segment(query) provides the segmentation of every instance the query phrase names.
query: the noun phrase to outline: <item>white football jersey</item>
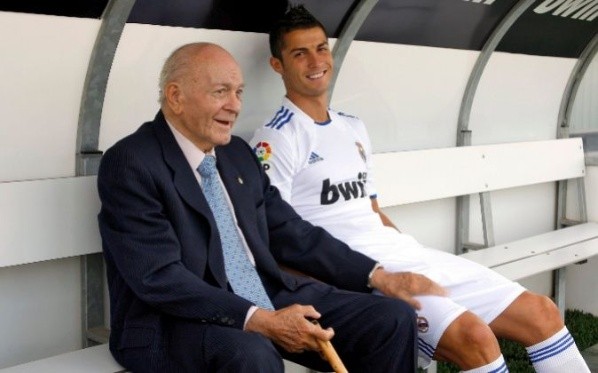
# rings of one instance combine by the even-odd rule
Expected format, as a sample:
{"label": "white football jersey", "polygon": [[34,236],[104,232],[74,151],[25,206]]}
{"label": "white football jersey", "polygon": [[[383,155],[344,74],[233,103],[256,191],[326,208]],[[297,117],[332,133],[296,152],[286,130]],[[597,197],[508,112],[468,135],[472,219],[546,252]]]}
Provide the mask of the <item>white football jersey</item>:
{"label": "white football jersey", "polygon": [[[379,217],[372,211],[370,198],[376,195],[372,179],[371,160],[371,146],[364,123],[358,118],[330,110],[328,111],[330,120],[324,123],[315,122],[285,97],[281,107],[270,121],[256,131],[250,143],[267,172],[273,185],[278,187],[283,198],[291,204],[302,217],[316,225],[323,226],[336,237],[347,242],[350,238],[350,233],[371,231],[363,226],[379,229],[384,229]],[[359,225],[357,230],[352,228]]]}

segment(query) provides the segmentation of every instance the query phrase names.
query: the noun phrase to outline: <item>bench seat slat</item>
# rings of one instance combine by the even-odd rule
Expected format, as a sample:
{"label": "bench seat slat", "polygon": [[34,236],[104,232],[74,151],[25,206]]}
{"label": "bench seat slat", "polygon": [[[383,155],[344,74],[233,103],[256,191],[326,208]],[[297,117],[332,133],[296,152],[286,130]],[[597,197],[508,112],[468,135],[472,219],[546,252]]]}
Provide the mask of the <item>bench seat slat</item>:
{"label": "bench seat slat", "polygon": [[585,241],[568,246],[538,255],[492,268],[492,269],[510,279],[517,280],[540,273],[560,268],[589,258],[598,254],[598,238]]}
{"label": "bench seat slat", "polygon": [[526,258],[548,252],[571,245],[571,244],[598,238],[598,224],[594,222],[590,222],[552,231],[535,236],[475,251],[471,251],[460,255],[485,266],[493,268]]}
{"label": "bench seat slat", "polygon": [[3,373],[32,373],[49,372],[72,373],[109,373],[126,372],[126,370],[115,361],[110,352],[107,344],[100,345],[70,352],[47,358],[38,360],[31,362],[0,370]]}

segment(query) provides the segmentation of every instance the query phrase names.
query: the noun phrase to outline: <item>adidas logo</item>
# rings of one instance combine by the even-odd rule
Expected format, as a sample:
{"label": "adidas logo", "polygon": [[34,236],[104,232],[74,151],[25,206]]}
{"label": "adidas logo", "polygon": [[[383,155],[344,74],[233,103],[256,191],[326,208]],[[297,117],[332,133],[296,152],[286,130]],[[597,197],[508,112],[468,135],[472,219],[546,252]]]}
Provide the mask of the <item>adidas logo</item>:
{"label": "adidas logo", "polygon": [[308,162],[308,164],[312,164],[318,162],[318,161],[322,161],[325,160],[314,152],[311,152]]}

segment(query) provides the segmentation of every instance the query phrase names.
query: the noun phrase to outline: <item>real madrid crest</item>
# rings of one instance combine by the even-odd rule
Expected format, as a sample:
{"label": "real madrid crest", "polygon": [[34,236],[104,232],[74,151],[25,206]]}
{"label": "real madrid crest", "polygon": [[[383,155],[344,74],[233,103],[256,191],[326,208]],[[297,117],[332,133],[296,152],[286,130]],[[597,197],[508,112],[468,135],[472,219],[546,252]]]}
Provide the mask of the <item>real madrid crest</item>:
{"label": "real madrid crest", "polygon": [[417,326],[420,333],[424,333],[428,332],[429,328],[429,324],[427,319],[424,317],[419,316],[418,318],[417,316]]}

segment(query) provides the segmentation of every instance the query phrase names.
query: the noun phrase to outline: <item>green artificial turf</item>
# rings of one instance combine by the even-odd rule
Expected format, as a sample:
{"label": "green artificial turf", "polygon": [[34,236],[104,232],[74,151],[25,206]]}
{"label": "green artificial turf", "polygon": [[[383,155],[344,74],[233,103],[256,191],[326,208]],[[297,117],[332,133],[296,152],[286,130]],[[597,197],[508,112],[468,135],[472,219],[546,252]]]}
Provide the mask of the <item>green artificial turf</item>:
{"label": "green artificial turf", "polygon": [[[580,351],[582,351],[594,345],[598,344],[598,317],[591,314],[576,310],[567,310],[565,314],[565,322],[577,345]],[[498,340],[510,373],[535,373],[529,361],[525,349],[517,343],[505,340]],[[440,362],[438,365],[438,373],[456,373],[460,371],[454,364]]]}

